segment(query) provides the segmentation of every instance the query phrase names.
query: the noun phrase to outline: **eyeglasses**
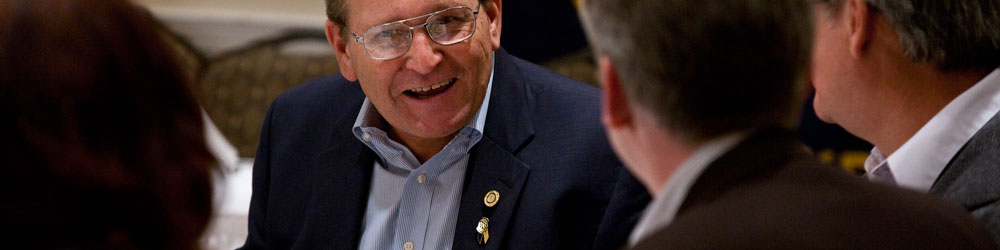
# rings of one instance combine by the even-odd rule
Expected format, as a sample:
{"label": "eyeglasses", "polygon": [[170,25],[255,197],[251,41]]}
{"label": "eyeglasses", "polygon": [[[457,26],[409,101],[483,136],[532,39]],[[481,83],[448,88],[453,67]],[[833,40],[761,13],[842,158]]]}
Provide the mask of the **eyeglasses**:
{"label": "eyeglasses", "polygon": [[[477,17],[481,3],[475,10],[465,6],[457,6],[448,8],[425,15],[387,23],[374,26],[363,33],[361,37],[349,32],[357,42],[362,43],[369,57],[376,60],[387,60],[396,58],[406,53],[411,44],[414,29],[424,27],[431,40],[441,45],[451,45],[465,40],[472,36],[475,31]],[[425,23],[410,27],[406,22],[418,19],[427,17]]]}

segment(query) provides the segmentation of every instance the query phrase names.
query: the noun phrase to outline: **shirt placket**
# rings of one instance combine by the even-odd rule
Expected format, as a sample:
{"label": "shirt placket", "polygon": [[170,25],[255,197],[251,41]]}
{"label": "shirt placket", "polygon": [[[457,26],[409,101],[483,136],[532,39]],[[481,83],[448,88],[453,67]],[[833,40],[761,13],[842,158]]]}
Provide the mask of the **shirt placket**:
{"label": "shirt placket", "polygon": [[444,147],[439,155],[435,155],[421,166],[417,168],[408,175],[400,202],[398,216],[399,220],[396,226],[396,242],[405,250],[415,250],[424,248],[427,234],[426,230],[429,222],[431,203],[434,198],[434,192],[437,186],[436,179],[440,172],[447,168],[449,164],[454,164],[455,155],[452,151],[457,149],[456,145],[465,145],[461,132],[453,141]]}
{"label": "shirt placket", "polygon": [[[423,249],[429,217],[431,202],[433,199],[434,188],[430,179],[420,168],[409,173],[400,200],[395,241],[400,249],[409,250],[416,250]],[[422,173],[426,177],[420,177]],[[422,184],[419,180],[423,179]]]}

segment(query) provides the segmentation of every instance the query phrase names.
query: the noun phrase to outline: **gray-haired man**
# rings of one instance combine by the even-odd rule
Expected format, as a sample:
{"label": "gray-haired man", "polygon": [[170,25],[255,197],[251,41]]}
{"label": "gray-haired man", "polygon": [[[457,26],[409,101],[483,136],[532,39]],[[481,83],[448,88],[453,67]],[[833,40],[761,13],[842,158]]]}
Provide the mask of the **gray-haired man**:
{"label": "gray-haired man", "polygon": [[974,216],[987,224],[995,241],[1000,242],[1000,122],[1000,34],[1000,0],[932,1],[894,0],[821,0],[817,3],[815,54],[813,61],[813,84],[816,89],[814,107],[819,117],[825,121],[839,124],[852,133],[872,143],[875,147],[865,165],[868,179],[945,197],[959,203]]}
{"label": "gray-haired man", "polygon": [[869,183],[832,167],[820,165],[787,128],[798,116],[796,109],[805,80],[811,41],[811,6],[806,0],[585,0],[582,18],[597,52],[603,87],[603,121],[614,150],[654,197],[629,238],[629,248],[642,249],[994,249],[987,230],[956,206],[926,195]]}

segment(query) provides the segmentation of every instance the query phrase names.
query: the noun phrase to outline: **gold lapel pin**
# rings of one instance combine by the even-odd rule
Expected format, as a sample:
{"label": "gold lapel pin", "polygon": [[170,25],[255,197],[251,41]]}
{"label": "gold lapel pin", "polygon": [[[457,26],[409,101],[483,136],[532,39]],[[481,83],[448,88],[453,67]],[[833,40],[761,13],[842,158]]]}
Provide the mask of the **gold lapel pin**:
{"label": "gold lapel pin", "polygon": [[485,245],[487,242],[489,238],[489,233],[488,228],[489,224],[489,220],[487,217],[483,217],[478,223],[476,229],[476,230],[479,234],[477,238],[480,245]]}
{"label": "gold lapel pin", "polygon": [[484,204],[488,207],[494,207],[498,202],[500,197],[499,192],[495,190],[491,190],[485,195],[484,200]]}

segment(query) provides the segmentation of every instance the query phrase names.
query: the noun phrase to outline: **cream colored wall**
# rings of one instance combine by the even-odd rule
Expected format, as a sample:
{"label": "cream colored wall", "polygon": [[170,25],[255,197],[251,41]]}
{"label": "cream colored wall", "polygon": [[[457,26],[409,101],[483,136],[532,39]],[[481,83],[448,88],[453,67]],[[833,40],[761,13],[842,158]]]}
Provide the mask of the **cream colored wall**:
{"label": "cream colored wall", "polygon": [[292,29],[310,29],[322,31],[326,20],[323,0],[133,0],[138,4],[146,7],[172,30],[187,38],[196,47],[209,56],[217,55],[225,51],[245,46],[254,41],[275,36]]}
{"label": "cream colored wall", "polygon": [[136,2],[145,5],[186,8],[236,10],[258,12],[280,13],[302,15],[322,16],[323,12],[323,0],[136,0]]}

